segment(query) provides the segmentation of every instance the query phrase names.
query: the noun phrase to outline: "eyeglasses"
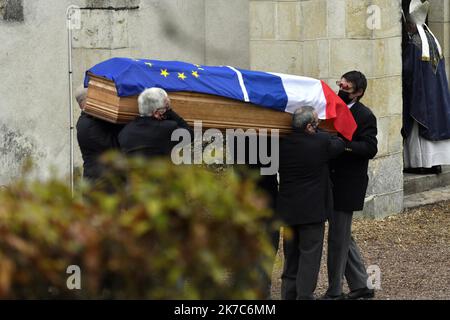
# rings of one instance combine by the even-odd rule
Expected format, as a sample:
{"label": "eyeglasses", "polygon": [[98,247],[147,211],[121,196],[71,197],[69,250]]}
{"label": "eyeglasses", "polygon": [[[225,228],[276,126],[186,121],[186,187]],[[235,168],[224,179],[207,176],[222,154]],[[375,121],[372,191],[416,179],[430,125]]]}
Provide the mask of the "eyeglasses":
{"label": "eyeglasses", "polygon": [[344,82],[341,80],[337,80],[336,83],[336,85],[340,88],[344,90],[353,90],[353,87],[348,82]]}
{"label": "eyeglasses", "polygon": [[163,114],[170,108],[167,107],[162,107],[164,108],[159,108],[155,110],[162,115]]}
{"label": "eyeglasses", "polygon": [[318,120],[310,123],[313,128],[316,129],[318,128],[320,124],[320,120]]}

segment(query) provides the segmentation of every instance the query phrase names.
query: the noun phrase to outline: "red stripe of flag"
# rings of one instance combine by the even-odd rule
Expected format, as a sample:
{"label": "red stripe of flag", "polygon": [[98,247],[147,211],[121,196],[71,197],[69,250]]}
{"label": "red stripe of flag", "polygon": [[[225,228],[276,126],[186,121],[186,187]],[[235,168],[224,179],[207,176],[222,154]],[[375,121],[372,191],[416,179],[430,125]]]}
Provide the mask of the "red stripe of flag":
{"label": "red stripe of flag", "polygon": [[325,82],[321,81],[324,94],[325,98],[327,102],[326,109],[326,119],[332,119],[335,128],[342,136],[351,141],[354,133],[357,129],[357,125],[351,112],[347,105],[341,99]]}

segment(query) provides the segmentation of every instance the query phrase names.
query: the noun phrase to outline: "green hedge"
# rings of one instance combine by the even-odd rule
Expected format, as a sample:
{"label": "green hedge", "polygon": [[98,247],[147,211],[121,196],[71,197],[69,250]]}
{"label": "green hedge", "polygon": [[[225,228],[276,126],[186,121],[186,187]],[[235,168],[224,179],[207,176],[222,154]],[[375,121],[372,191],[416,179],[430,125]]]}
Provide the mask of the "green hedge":
{"label": "green hedge", "polygon": [[[145,161],[141,159],[130,160],[116,155],[106,157],[109,174],[100,186],[79,185],[80,193],[72,197],[67,184],[57,179],[31,182],[21,181],[0,190],[0,298],[13,299],[19,298],[34,299],[72,298],[119,299],[245,299],[264,298],[265,290],[259,269],[269,272],[274,253],[266,234],[263,221],[270,213],[261,194],[256,190],[252,179],[242,178],[229,168],[219,173],[194,166],[175,166],[163,160]],[[66,283],[69,276],[65,271],[72,264],[81,268],[81,290],[68,290]]]}

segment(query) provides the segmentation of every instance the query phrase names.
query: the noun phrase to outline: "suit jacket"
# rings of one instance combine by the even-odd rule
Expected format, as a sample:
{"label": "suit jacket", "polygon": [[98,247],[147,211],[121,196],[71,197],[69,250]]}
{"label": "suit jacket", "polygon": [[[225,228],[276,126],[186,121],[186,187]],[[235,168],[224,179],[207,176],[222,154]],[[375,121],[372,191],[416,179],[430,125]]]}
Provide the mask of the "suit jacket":
{"label": "suit jacket", "polygon": [[138,117],[133,121],[126,125],[119,135],[119,139],[120,149],[126,154],[131,156],[140,155],[148,158],[162,156],[170,155],[172,148],[178,143],[171,141],[171,136],[174,130],[178,128],[184,128],[190,131],[192,138],[192,131],[188,124],[178,115],[172,110],[166,112],[166,120],[158,120],[152,117]]}
{"label": "suit jacket", "polygon": [[84,178],[95,180],[99,179],[103,172],[104,168],[99,161],[99,157],[105,152],[111,150],[119,148],[118,139],[118,134],[122,127],[121,125],[116,125],[96,118],[82,112],[77,122],[77,139],[82,154],[83,162],[83,174]]}
{"label": "suit jacket", "polygon": [[[237,156],[239,151],[238,139],[234,139],[234,168],[244,167],[243,172],[237,171],[243,174],[246,170],[255,171],[260,175],[257,181],[257,187],[264,192],[268,198],[268,207],[274,211],[276,210],[276,201],[278,193],[278,183],[277,174],[269,175],[261,175],[261,169],[270,167],[272,163],[265,164],[261,163],[261,159],[259,155],[262,153],[268,156],[277,156],[272,150],[272,140],[270,135],[256,135],[257,142],[253,145],[254,149],[250,148],[252,143],[250,139],[245,139],[245,165],[239,165]],[[253,158],[249,154],[254,151],[256,154]],[[256,158],[256,163],[252,163],[251,159]],[[265,147],[264,150],[261,144],[262,142]]]}
{"label": "suit jacket", "polygon": [[292,225],[316,223],[325,221],[328,217],[333,207],[331,184],[329,176],[329,172],[328,161],[344,151],[345,143],[337,137],[321,132],[311,135],[296,130],[291,134],[280,141],[280,166],[279,170],[280,178],[279,192],[277,202],[277,212],[287,225]]}
{"label": "suit jacket", "polygon": [[331,162],[330,168],[333,185],[334,206],[335,210],[351,212],[363,209],[365,196],[368,183],[368,175],[367,175],[369,159],[374,158],[377,153],[377,120],[371,110],[358,101],[350,109],[358,126],[351,142],[347,142],[345,152],[337,158]]}

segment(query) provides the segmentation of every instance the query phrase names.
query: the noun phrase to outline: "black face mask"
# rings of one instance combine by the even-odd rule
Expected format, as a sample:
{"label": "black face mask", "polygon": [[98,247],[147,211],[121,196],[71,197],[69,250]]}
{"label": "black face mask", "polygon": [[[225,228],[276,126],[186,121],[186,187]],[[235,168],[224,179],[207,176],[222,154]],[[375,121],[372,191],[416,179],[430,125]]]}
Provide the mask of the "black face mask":
{"label": "black face mask", "polygon": [[338,95],[347,105],[351,103],[354,100],[348,96],[351,94],[342,90],[340,90],[338,94]]}

